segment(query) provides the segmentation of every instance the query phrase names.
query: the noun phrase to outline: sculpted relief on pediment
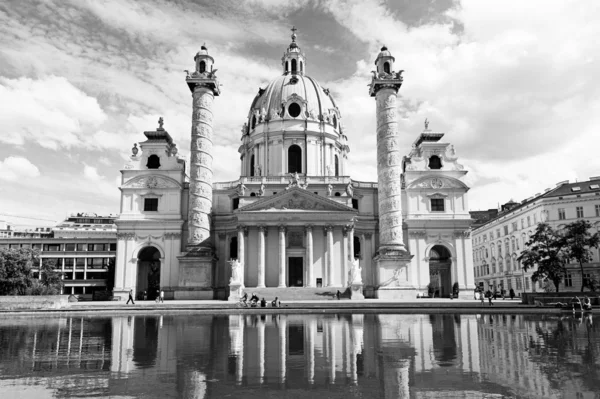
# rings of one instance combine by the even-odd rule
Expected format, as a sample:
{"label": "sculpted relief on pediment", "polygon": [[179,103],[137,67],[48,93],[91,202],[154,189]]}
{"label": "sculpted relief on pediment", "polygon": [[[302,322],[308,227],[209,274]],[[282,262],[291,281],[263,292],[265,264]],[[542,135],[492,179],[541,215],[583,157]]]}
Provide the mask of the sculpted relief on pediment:
{"label": "sculpted relief on pediment", "polygon": [[251,204],[241,209],[243,211],[258,211],[279,210],[283,211],[288,210],[319,211],[350,211],[351,209],[342,204],[332,203],[328,200],[323,200],[319,198],[313,198],[309,196],[298,193],[293,193],[289,195],[285,195],[280,198],[270,199],[264,202]]}
{"label": "sculpted relief on pediment", "polygon": [[122,187],[125,188],[179,188],[180,186],[176,181],[160,176],[142,176],[140,177],[135,177],[124,183]]}
{"label": "sculpted relief on pediment", "polygon": [[466,185],[458,180],[441,177],[426,177],[413,182],[408,185],[408,188],[435,189],[462,188],[466,188]]}

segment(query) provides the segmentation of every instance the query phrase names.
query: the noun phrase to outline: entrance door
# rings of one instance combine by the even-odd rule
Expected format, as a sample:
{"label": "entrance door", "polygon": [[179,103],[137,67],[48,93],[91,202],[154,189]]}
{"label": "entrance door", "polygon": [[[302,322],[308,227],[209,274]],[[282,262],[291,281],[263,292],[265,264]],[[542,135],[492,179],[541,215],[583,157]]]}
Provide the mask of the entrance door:
{"label": "entrance door", "polygon": [[288,260],[288,287],[303,287],[303,257],[290,257]]}

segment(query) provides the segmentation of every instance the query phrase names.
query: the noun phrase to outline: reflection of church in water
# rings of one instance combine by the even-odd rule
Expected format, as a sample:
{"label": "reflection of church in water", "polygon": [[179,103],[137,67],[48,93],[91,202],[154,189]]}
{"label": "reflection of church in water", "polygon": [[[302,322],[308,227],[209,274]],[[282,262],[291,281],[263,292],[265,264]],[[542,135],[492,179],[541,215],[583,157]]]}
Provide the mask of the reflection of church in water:
{"label": "reflection of church in water", "polygon": [[[134,146],[132,155],[122,171],[120,215],[116,222],[119,231],[114,295],[125,298],[128,291],[154,291],[156,278],[167,299],[235,298],[237,288],[267,289],[301,287],[312,293],[318,289],[350,287],[355,296],[387,299],[414,298],[418,292],[426,292],[430,281],[442,296],[448,296],[457,282],[463,295],[469,295],[474,287],[472,256],[465,170],[459,163],[453,146],[441,141],[443,134],[430,131],[427,124],[408,152],[399,147],[397,96],[403,81],[402,72],[394,72],[394,58],[384,46],[378,54],[368,94],[376,99],[377,124],[370,133],[377,142],[378,182],[359,182],[347,175],[350,150],[343,119],[332,93],[306,74],[308,66],[294,35],[282,58],[282,74],[255,94],[242,129],[239,151],[240,179],[229,182],[213,182],[213,162],[236,164],[239,160],[213,158],[213,123],[213,102],[227,101],[213,69],[214,60],[204,45],[194,58],[196,68],[185,78],[193,97],[191,147],[189,174],[161,118],[158,130],[144,132],[147,140]],[[231,280],[230,259],[239,260],[240,275],[236,282]]]}

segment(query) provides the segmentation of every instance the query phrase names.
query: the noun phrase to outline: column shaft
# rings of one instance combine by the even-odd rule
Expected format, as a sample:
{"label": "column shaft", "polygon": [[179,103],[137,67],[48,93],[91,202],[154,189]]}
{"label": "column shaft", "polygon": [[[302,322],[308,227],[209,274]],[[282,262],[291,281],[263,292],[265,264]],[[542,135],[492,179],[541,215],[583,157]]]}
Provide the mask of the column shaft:
{"label": "column shaft", "polygon": [[397,88],[383,87],[376,92],[377,115],[377,141],[378,177],[380,248],[399,249],[404,249],[402,226],[401,191],[401,171],[402,156],[400,152],[396,103],[397,97]]}
{"label": "column shaft", "polygon": [[306,226],[306,254],[307,280],[306,287],[313,287],[315,286],[313,266],[313,245],[312,226],[308,225],[310,226]]}
{"label": "column shaft", "polygon": [[285,278],[286,253],[286,244],[285,240],[286,236],[286,231],[285,226],[279,226],[279,282],[278,287],[282,288],[286,287]]}
{"label": "column shaft", "polygon": [[210,221],[209,217],[212,206],[212,179],[213,175],[212,168],[212,141],[213,129],[212,124],[213,120],[212,107],[214,96],[213,88],[198,84],[193,91],[192,135],[191,140],[189,201],[188,230],[189,228],[188,245],[197,246],[210,237]]}
{"label": "column shaft", "polygon": [[265,288],[265,238],[266,226],[259,226],[258,231],[258,263],[257,278],[258,276],[257,288]]}
{"label": "column shaft", "polygon": [[333,226],[326,226],[327,248],[327,286],[333,286],[333,271],[334,267],[333,244]]}
{"label": "column shaft", "polygon": [[240,226],[241,227],[238,227],[237,235],[238,241],[238,261],[242,264],[241,281],[244,286],[245,276],[245,268],[246,270],[245,261],[245,233],[245,228]]}

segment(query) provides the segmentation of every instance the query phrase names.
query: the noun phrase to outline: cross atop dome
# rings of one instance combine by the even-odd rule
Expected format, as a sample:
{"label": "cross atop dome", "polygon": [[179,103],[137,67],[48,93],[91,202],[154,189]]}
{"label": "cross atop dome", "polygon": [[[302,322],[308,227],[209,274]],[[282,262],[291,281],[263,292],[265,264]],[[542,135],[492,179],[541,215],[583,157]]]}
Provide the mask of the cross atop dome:
{"label": "cross atop dome", "polygon": [[292,41],[288,47],[282,58],[283,73],[286,75],[290,73],[304,75],[305,71],[305,56],[304,54],[296,43],[297,35],[296,33],[297,29],[294,25],[290,30],[292,31],[291,37]]}

